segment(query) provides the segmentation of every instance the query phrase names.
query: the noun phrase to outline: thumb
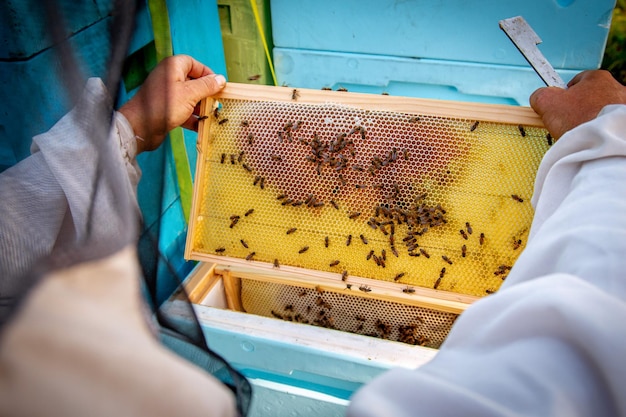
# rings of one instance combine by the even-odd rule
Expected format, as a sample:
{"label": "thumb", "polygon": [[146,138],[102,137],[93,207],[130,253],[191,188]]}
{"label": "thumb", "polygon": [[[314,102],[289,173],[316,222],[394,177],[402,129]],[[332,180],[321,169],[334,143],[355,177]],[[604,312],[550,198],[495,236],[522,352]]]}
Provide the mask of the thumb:
{"label": "thumb", "polygon": [[555,102],[558,98],[559,94],[561,94],[566,91],[561,88],[557,87],[543,87],[534,91],[529,98],[530,105],[536,113],[541,117],[547,110],[553,106]]}
{"label": "thumb", "polygon": [[211,74],[199,78],[186,81],[191,95],[192,102],[198,102],[205,98],[216,94],[224,88],[226,84],[226,80],[224,76],[220,74]]}

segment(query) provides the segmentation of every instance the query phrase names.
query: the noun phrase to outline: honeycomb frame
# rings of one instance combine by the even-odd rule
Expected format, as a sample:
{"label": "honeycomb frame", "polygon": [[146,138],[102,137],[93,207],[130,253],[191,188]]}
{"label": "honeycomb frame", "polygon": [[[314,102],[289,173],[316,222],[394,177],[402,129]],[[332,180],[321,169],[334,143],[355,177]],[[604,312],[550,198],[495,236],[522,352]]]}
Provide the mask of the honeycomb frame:
{"label": "honeycomb frame", "polygon": [[302,273],[313,282],[331,279],[338,288],[370,297],[395,295],[405,302],[416,294],[437,299],[453,299],[468,303],[496,291],[524,247],[533,213],[529,203],[537,167],[551,141],[538,116],[530,108],[430,100],[343,92],[229,84],[220,95],[202,102],[197,173],[185,257],[189,259],[250,267],[278,274],[283,270]]}

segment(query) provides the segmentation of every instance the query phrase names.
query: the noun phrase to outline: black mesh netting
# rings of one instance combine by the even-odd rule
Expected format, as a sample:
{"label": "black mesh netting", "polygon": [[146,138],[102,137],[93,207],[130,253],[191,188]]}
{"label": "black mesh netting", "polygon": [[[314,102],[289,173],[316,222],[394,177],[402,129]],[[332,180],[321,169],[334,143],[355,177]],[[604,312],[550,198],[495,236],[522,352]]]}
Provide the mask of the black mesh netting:
{"label": "black mesh netting", "polygon": [[[18,27],[25,18],[33,25],[40,25],[43,37],[53,51],[57,81],[67,96],[57,101],[67,104],[68,113],[46,134],[54,140],[35,137],[31,149],[38,150],[1,173],[0,232],[0,327],[9,321],[24,297],[43,275],[56,269],[106,257],[133,243],[138,243],[148,301],[161,330],[161,340],[163,344],[219,379],[236,394],[239,414],[247,415],[252,391],[249,382],[222,358],[210,349],[190,303],[188,303],[190,321],[178,322],[159,309],[157,295],[157,262],[168,262],[158,250],[159,230],[144,228],[134,192],[129,188],[127,174],[119,157],[113,157],[119,146],[108,140],[112,119],[114,98],[83,89],[86,84],[93,83],[84,72],[86,56],[67,40],[75,29],[68,25],[68,14],[81,14],[81,7],[93,7],[93,2],[75,2],[66,0],[39,2],[10,2],[0,5],[3,22]],[[101,81],[112,96],[118,89],[126,53],[133,31],[137,4],[132,1],[112,0],[108,12],[101,10],[108,21],[108,47],[92,51],[104,63]],[[162,188],[154,193],[164,193]],[[36,110],[46,112],[45,107]]]}

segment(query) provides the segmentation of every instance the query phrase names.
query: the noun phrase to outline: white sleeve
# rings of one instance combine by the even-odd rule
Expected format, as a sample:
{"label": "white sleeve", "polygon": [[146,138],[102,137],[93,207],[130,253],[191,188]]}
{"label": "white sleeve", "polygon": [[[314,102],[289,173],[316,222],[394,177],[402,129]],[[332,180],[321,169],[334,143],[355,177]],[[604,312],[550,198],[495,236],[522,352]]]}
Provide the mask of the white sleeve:
{"label": "white sleeve", "polygon": [[99,190],[93,211],[91,207],[102,152],[91,135],[90,127],[98,117],[110,115],[110,99],[104,85],[100,79],[92,78],[88,81],[77,105],[48,131],[33,138],[30,156],[0,174],[0,253],[0,297],[10,298],[15,295],[20,284],[18,280],[43,259],[68,243],[80,242],[88,230],[89,218],[95,219],[96,228],[89,231],[103,240],[127,228],[118,220],[123,209],[119,199],[113,199],[115,193],[126,194],[134,203],[134,210],[138,212],[136,200],[136,188],[141,172],[135,159],[136,149],[135,136],[127,120],[119,113],[115,114],[106,147],[112,157],[109,166],[128,174],[128,179],[119,177],[120,190]]}
{"label": "white sleeve", "polygon": [[141,170],[136,160],[137,148],[136,137],[132,128],[126,117],[119,112],[115,112],[111,132],[112,140],[115,140],[119,143],[121,155],[124,161],[124,164],[135,193],[139,181],[141,177]]}
{"label": "white sleeve", "polygon": [[520,416],[626,416],[626,363],[624,356],[626,349],[626,151],[626,106],[606,106],[597,118],[568,132],[545,155],[538,172],[533,200],[536,211],[528,244],[499,292],[479,301],[462,314],[434,359],[417,370],[394,369],[377,378],[354,395],[348,411],[348,416]]}

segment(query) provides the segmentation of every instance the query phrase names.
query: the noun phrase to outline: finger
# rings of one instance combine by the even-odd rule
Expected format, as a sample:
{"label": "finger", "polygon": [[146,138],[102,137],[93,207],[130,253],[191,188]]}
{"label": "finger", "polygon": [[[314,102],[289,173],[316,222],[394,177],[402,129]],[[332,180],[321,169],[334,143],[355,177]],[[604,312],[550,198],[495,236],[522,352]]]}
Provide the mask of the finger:
{"label": "finger", "polygon": [[181,63],[186,76],[193,79],[200,78],[214,73],[209,67],[203,64],[192,57],[187,55],[181,55],[182,60]]}
{"label": "finger", "polygon": [[531,107],[541,116],[542,113],[539,112],[537,102],[539,101],[539,97],[543,94],[544,94],[547,87],[541,87],[534,91],[529,98],[529,102]]}
{"label": "finger", "polygon": [[194,114],[199,116],[200,112],[201,103],[199,101],[194,108],[193,113]]}
{"label": "finger", "polygon": [[194,131],[198,131],[198,127],[199,123],[198,118],[193,115],[191,115],[181,126],[186,129]]}
{"label": "finger", "polygon": [[224,76],[220,74],[212,74],[197,79],[186,81],[187,86],[190,93],[189,100],[196,103],[205,98],[216,94],[223,89],[226,84],[226,80]]}
{"label": "finger", "polygon": [[551,108],[552,104],[556,100],[558,100],[559,95],[565,93],[568,91],[558,87],[542,87],[533,92],[529,98],[529,102],[534,111],[541,117],[545,113],[546,109]]}
{"label": "finger", "polygon": [[572,87],[573,85],[577,84],[591,74],[591,71],[582,71],[574,76],[568,83],[567,85],[568,87]]}

